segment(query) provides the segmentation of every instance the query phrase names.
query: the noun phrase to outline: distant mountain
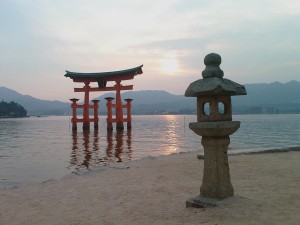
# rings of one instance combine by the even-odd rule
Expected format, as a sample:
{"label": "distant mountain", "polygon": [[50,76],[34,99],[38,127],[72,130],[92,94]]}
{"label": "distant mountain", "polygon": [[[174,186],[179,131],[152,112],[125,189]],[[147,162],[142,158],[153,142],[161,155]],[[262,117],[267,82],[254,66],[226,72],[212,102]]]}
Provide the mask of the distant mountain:
{"label": "distant mountain", "polygon": [[[259,84],[245,84],[247,92],[247,96],[233,96],[232,99],[233,113],[238,114],[245,114],[276,113],[300,113],[300,82],[296,81],[291,81],[287,83],[276,82],[268,84],[261,83]],[[163,114],[167,113],[180,114],[184,114],[195,113],[196,109],[196,99],[188,97],[188,98],[183,95],[174,95],[164,91],[130,91],[122,94],[122,98],[133,98],[134,100],[132,105],[134,114]],[[115,93],[108,93],[98,97],[99,100],[106,102],[104,97],[115,97]],[[104,108],[99,110],[104,114]]]}
{"label": "distant mountain", "polygon": [[[195,111],[195,99],[189,98],[184,97],[186,96],[180,95],[174,95],[162,90],[147,90],[143,91],[130,91],[122,93],[122,99],[130,98],[133,99],[132,106],[132,114],[165,114],[170,113],[175,114],[182,113],[180,114],[186,113],[190,113]],[[111,92],[100,96],[98,98],[102,103],[107,101],[103,98],[110,97],[115,97],[115,92]],[[105,109],[100,108],[100,113],[105,113]]]}
{"label": "distant mountain", "polygon": [[28,95],[23,95],[15,91],[5,87],[0,87],[0,101],[3,100],[8,102],[13,101],[17,103],[22,105],[27,111],[28,115],[59,115],[70,114],[70,103],[60,102],[62,101],[57,101],[41,100]]}
{"label": "distant mountain", "polygon": [[[141,104],[155,104],[165,102],[172,102],[180,100],[185,100],[185,97],[182,95],[174,95],[162,90],[146,90],[142,91],[129,91],[122,93],[122,99],[130,98],[134,98],[134,103],[138,105]],[[107,101],[103,98],[110,97],[115,97],[115,92],[110,92],[99,96],[97,99]]]}
{"label": "distant mountain", "polygon": [[[287,83],[282,83],[276,82],[268,84],[246,84],[247,96],[232,96],[233,113],[237,114],[282,113],[300,113],[300,82],[296,81],[291,81]],[[196,98],[190,97],[184,97],[184,95],[174,95],[162,90],[147,90],[145,91],[130,91],[122,93],[122,99],[130,98],[134,99],[132,103],[132,114],[196,114]],[[23,95],[10,89],[4,87],[0,87],[0,101],[3,100],[8,102],[13,101],[22,105],[27,110],[29,115],[71,115],[70,104],[65,102],[41,100],[27,95]],[[100,104],[99,114],[106,114],[106,102],[105,97],[115,97],[115,92],[110,92],[99,96]]]}
{"label": "distant mountain", "polygon": [[247,84],[245,85],[247,92],[247,96],[238,96],[232,98],[233,105],[235,112],[242,113],[300,113],[300,82],[296,81],[291,81],[287,83],[276,82],[268,84],[263,83],[259,84]]}

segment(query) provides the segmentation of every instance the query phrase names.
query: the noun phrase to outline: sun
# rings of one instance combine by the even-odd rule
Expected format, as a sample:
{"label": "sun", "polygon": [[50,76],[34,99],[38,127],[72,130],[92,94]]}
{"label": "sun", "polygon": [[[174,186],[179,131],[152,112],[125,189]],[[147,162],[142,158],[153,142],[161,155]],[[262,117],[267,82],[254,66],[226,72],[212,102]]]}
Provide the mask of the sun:
{"label": "sun", "polygon": [[173,74],[177,72],[178,68],[178,64],[176,58],[165,58],[161,60],[161,69],[164,73],[169,74]]}

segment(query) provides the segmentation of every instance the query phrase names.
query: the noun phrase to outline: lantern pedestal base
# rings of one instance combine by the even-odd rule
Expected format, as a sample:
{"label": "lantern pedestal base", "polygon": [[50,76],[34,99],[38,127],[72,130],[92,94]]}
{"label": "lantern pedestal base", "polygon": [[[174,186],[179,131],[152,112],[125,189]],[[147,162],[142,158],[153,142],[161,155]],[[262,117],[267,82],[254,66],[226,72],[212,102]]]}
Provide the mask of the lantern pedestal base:
{"label": "lantern pedestal base", "polygon": [[187,201],[186,206],[189,207],[195,207],[199,208],[206,207],[213,207],[217,206],[219,201],[228,197],[232,197],[234,193],[233,187],[231,183],[230,176],[227,152],[230,141],[229,135],[235,132],[240,126],[240,121],[225,121],[223,122],[206,122],[190,123],[190,128],[197,134],[202,136],[202,144],[204,148],[204,164],[203,177],[202,184],[200,188],[200,196],[191,199]]}
{"label": "lantern pedestal base", "polygon": [[220,205],[221,201],[216,199],[210,198],[206,198],[199,195],[199,196],[192,198],[186,201],[186,208],[207,208],[218,207]]}
{"label": "lantern pedestal base", "polygon": [[188,199],[186,202],[186,208],[202,208],[225,207],[230,205],[239,204],[248,204],[252,201],[249,199],[244,197],[238,196],[228,197],[224,199],[220,200],[219,199],[207,198],[200,195],[193,198]]}

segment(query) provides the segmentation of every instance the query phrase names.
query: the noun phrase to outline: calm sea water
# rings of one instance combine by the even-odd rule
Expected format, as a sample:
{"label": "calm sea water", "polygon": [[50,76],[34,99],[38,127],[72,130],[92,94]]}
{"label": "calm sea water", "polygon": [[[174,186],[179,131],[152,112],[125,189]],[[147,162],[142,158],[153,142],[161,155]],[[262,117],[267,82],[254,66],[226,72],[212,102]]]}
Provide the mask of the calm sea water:
{"label": "calm sea water", "polygon": [[[139,159],[148,156],[166,155],[179,152],[202,151],[201,138],[192,132],[188,127],[189,122],[195,122],[197,116],[171,115],[163,116],[133,116],[132,131],[116,132],[106,132],[105,116],[100,118],[100,128],[98,132],[94,132],[93,127],[89,133],[84,133],[79,125],[77,133],[72,133],[70,125],[70,117],[35,117],[15,119],[0,119],[0,187],[10,187],[24,184],[41,182],[50,179],[58,179],[72,173],[80,173],[114,163]],[[238,149],[269,148],[274,148],[300,146],[300,114],[295,115],[248,115],[234,116],[234,120],[241,121],[241,128],[231,136],[231,142],[230,147],[231,151]]]}

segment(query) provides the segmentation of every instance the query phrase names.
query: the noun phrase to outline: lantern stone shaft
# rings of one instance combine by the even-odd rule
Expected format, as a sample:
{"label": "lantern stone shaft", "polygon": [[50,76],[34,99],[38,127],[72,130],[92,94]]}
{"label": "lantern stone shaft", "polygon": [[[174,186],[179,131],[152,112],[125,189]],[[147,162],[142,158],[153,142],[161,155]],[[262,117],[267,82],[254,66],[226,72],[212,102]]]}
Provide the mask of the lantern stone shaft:
{"label": "lantern stone shaft", "polygon": [[247,94],[244,86],[227,79],[223,78],[224,74],[220,68],[221,60],[220,54],[212,53],[206,56],[204,60],[206,67],[202,73],[203,79],[200,79],[190,84],[185,93],[185,97],[197,97],[197,122],[189,123],[189,128],[194,131],[197,135],[202,136],[202,144],[204,148],[204,167],[202,184],[200,188],[200,195],[194,198],[189,199],[186,203],[186,207],[206,207],[217,206],[219,201],[227,197],[233,196],[234,192],[230,177],[228,158],[227,152],[230,141],[229,136],[238,130],[240,126],[240,121],[232,121],[232,115],[231,96],[236,95],[245,95]]}

